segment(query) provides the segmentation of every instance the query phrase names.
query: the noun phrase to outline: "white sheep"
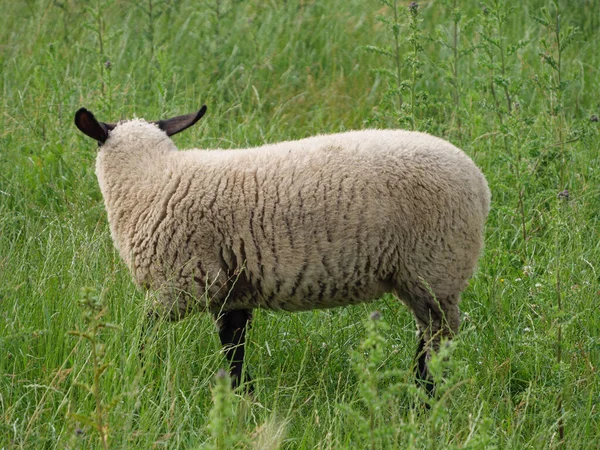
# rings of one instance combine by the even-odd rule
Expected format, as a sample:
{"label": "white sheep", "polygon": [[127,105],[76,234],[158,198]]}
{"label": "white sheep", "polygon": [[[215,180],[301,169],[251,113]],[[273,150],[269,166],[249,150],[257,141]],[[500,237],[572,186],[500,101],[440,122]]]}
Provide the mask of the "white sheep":
{"label": "white sheep", "polygon": [[490,193],[483,174],[466,154],[446,141],[423,133],[395,130],[366,130],[327,135],[239,150],[179,150],[169,137],[196,123],[207,111],[204,105],[198,113],[152,123],[139,119],[110,124],[99,122],[84,108],[76,112],[75,123],[81,131],[99,142],[96,171],[105,204],[113,240],[138,285],[157,291],[156,311],[175,320],[192,310],[208,310],[217,321],[221,340],[230,364],[234,387],[242,380],[245,334],[254,308],[299,311],[347,305],[378,299],[385,293],[393,293],[413,311],[421,334],[417,354],[417,377],[431,393],[433,387],[427,365],[431,352],[438,348],[441,337],[450,338],[459,330],[459,298],[474,270],[483,246],[483,230],[490,204]]}

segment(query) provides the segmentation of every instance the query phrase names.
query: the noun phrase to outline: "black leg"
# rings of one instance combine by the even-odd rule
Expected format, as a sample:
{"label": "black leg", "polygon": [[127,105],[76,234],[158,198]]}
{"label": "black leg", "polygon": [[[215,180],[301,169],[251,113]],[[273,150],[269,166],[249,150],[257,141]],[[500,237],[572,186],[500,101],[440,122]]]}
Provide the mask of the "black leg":
{"label": "black leg", "polygon": [[417,385],[425,389],[427,393],[430,397],[433,397],[435,390],[435,385],[432,379],[427,366],[427,348],[425,340],[425,333],[421,332],[419,338],[419,342],[415,358],[417,363],[415,368]]}
{"label": "black leg", "polygon": [[[225,349],[225,354],[230,366],[230,373],[232,380],[232,388],[237,388],[243,380],[243,366],[245,351],[245,337],[246,331],[249,327],[252,316],[251,310],[234,310],[224,312],[218,317],[217,321],[219,328],[219,334],[221,342]],[[253,389],[250,376],[246,372],[245,377],[246,387],[247,391],[251,393]]]}

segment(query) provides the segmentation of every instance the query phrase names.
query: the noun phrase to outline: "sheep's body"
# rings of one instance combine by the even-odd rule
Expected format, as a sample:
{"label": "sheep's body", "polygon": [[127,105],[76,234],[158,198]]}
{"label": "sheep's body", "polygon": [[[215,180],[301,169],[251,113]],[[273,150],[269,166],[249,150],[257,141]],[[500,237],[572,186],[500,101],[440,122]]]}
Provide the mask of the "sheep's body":
{"label": "sheep's body", "polygon": [[[473,272],[483,243],[482,230],[489,206],[489,189],[480,171],[464,153],[447,142],[425,134],[402,131],[362,131],[316,137],[243,150],[191,150],[179,152],[157,127],[138,120],[119,125],[97,158],[97,173],[106,203],[113,239],[139,284],[159,291],[166,309],[180,316],[191,308],[190,300],[217,313],[224,310],[261,307],[294,311],[337,306],[372,300],[387,292],[396,292],[402,297],[422,297],[430,288],[440,301],[459,296]],[[136,137],[143,147],[132,152],[132,142]]]}
{"label": "sheep's body", "polygon": [[338,306],[373,300],[390,291],[403,300],[414,313],[422,333],[419,349],[419,377],[429,379],[426,364],[430,347],[437,348],[440,334],[450,337],[459,329],[459,296],[474,271],[483,243],[483,227],[489,210],[490,194],[485,178],[468,156],[448,142],[422,133],[385,130],[367,130],[328,135],[240,150],[179,150],[159,127],[139,119],[115,125],[103,124],[104,131],[97,129],[91,112],[77,123],[81,130],[104,143],[98,155],[96,170],[108,213],[113,240],[138,284],[158,292],[159,309],[177,319],[192,309],[207,309],[217,318],[221,316],[221,339],[225,345],[242,343],[241,351],[228,350],[234,376],[241,377],[244,331],[254,307],[297,311]]}

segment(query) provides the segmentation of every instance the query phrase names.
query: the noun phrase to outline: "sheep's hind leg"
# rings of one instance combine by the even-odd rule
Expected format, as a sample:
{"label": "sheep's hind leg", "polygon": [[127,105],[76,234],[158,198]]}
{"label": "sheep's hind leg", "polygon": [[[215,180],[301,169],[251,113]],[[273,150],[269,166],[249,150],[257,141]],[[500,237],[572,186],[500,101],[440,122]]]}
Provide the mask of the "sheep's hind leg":
{"label": "sheep's hind leg", "polygon": [[441,339],[452,339],[458,332],[460,321],[460,311],[458,305],[459,296],[440,299],[434,299],[430,298],[426,301],[412,302],[411,306],[416,317],[419,328],[419,342],[416,354],[416,364],[415,368],[417,384],[425,389],[429,396],[435,395],[435,384],[428,367],[428,363],[432,352],[438,352]]}
{"label": "sheep's hind leg", "polygon": [[221,342],[224,347],[226,357],[230,365],[230,373],[232,380],[232,386],[235,390],[244,380],[246,392],[253,393],[252,379],[246,372],[243,380],[243,367],[245,352],[245,340],[246,330],[249,329],[252,316],[251,310],[238,310],[226,311],[217,316],[217,322],[219,329],[219,334]]}
{"label": "sheep's hind leg", "polygon": [[425,337],[425,333],[421,330],[419,330],[419,341],[415,357],[416,364],[415,369],[415,373],[417,385],[425,389],[429,397],[433,397],[435,389],[435,385],[432,379],[429,371],[427,362],[429,357]]}

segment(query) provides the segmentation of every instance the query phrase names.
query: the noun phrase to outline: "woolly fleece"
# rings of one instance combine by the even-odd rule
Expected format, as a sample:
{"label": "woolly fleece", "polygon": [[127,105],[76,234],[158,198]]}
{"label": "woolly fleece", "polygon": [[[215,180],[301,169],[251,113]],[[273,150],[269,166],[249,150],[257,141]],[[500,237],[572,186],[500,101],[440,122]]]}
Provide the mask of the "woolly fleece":
{"label": "woolly fleece", "polygon": [[451,331],[457,331],[459,321],[458,298],[473,273],[483,245],[483,230],[490,204],[490,193],[484,176],[466,154],[448,142],[423,133],[394,130],[366,130],[327,135],[239,150],[178,150],[172,140],[156,126],[138,119],[118,124],[98,153],[96,171],[108,214],[112,238],[138,285],[158,291],[158,308],[178,319],[193,309],[207,309],[217,317],[220,311],[259,308],[293,311],[327,308],[373,300],[388,292],[396,294],[413,310],[422,329],[431,324],[436,332],[444,315]]}

